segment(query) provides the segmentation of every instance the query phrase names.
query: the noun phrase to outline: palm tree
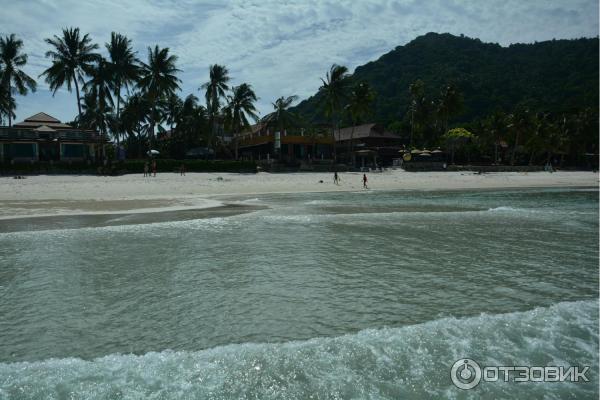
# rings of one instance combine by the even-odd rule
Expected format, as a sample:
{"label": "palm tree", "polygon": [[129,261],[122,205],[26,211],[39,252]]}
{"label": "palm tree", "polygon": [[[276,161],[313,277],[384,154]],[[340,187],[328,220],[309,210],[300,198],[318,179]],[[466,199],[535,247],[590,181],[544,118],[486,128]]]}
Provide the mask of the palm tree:
{"label": "palm tree", "polygon": [[501,141],[507,133],[508,129],[508,117],[504,113],[500,111],[496,111],[486,122],[485,127],[486,131],[490,134],[493,141],[494,147],[494,164],[498,164],[499,162],[498,146],[501,145]]}
{"label": "palm tree", "polygon": [[325,79],[321,78],[322,85],[318,90],[323,93],[325,104],[325,113],[327,117],[331,118],[332,132],[332,136],[334,140],[333,145],[334,160],[337,159],[336,149],[335,130],[337,126],[339,129],[339,116],[342,106],[342,102],[346,96],[348,71],[347,67],[333,64],[327,73]]}
{"label": "palm tree", "polygon": [[129,136],[129,143],[136,139],[138,143],[137,147],[139,158],[141,155],[142,147],[142,143],[149,129],[148,121],[150,120],[151,106],[147,100],[147,97],[140,93],[135,93],[128,97],[128,98],[124,105],[123,110],[120,116],[120,120],[119,124],[122,128]]}
{"label": "palm tree", "polygon": [[216,134],[218,125],[218,121],[220,106],[220,99],[226,97],[226,91],[230,89],[227,84],[230,79],[228,70],[225,66],[214,64],[209,67],[209,81],[200,87],[205,90],[205,97],[212,131],[212,136],[209,141],[209,146],[210,146],[212,139]]}
{"label": "palm tree", "polygon": [[14,34],[0,39],[0,67],[2,71],[0,79],[0,86],[4,87],[5,107],[9,111],[6,112],[10,127],[12,124],[13,111],[16,107],[16,103],[13,97],[13,86],[20,95],[26,95],[29,89],[34,92],[36,89],[36,81],[20,69],[27,63],[27,55],[21,53],[23,42],[16,38]]}
{"label": "palm tree", "polygon": [[111,42],[104,45],[108,51],[109,57],[109,67],[113,80],[114,92],[116,99],[116,119],[117,123],[115,132],[117,140],[117,144],[119,144],[119,137],[121,133],[118,124],[120,117],[121,88],[127,88],[138,81],[140,74],[139,61],[136,57],[136,52],[132,51],[131,40],[125,36],[118,33],[111,32]]}
{"label": "palm tree", "polygon": [[174,92],[167,97],[165,104],[166,118],[167,124],[169,124],[171,132],[173,132],[174,126],[178,124],[180,120],[183,106],[183,102]]}
{"label": "palm tree", "polygon": [[[6,116],[6,118],[11,119],[16,117],[15,113],[16,105],[14,99],[8,95],[8,87],[4,86],[5,85],[0,85],[0,123],[3,121],[3,117]],[[0,71],[0,81],[2,76],[2,71]]]}
{"label": "palm tree", "polygon": [[45,42],[53,46],[54,50],[48,51],[45,56],[52,59],[52,66],[45,70],[40,76],[46,76],[45,80],[49,85],[54,95],[59,88],[66,84],[69,93],[74,85],[76,90],[78,110],[78,115],[80,119],[82,113],[79,87],[79,83],[83,83],[83,79],[84,75],[88,75],[92,72],[94,64],[100,60],[100,55],[94,52],[100,46],[91,43],[91,39],[87,33],[81,38],[79,28],[65,28],[62,32],[62,37],[46,38]]}
{"label": "palm tree", "polygon": [[205,131],[207,120],[207,111],[199,102],[198,98],[195,95],[191,94],[187,96],[183,102],[180,115],[180,123],[177,125],[176,130],[178,134],[183,136],[186,149],[198,143],[200,138],[198,135]]}
{"label": "palm tree", "polygon": [[514,165],[517,151],[520,145],[521,141],[526,140],[526,135],[530,132],[532,123],[531,120],[531,116],[527,108],[519,108],[515,114],[511,115],[511,123],[508,127],[512,129],[514,135],[513,138],[513,148],[511,153],[510,164],[512,166]]}
{"label": "palm tree", "polygon": [[286,97],[282,96],[272,103],[274,110],[272,113],[268,114],[263,118],[263,122],[269,125],[273,125],[277,127],[282,134],[288,127],[298,124],[298,116],[289,110],[289,108],[299,97],[295,95]]}
{"label": "palm tree", "polygon": [[233,131],[235,143],[235,159],[238,160],[238,136],[243,128],[249,128],[250,124],[247,117],[251,117],[256,122],[258,118],[254,104],[257,100],[257,97],[250,84],[243,83],[240,85],[232,88],[232,95],[228,96],[228,103],[225,110],[225,114],[230,122]]}
{"label": "palm tree", "polygon": [[409,87],[409,91],[411,100],[409,108],[410,113],[410,117],[411,129],[410,136],[409,147],[412,147],[415,131],[415,126],[419,127],[421,121],[425,103],[426,103],[424,91],[424,82],[418,79],[413,83]]}
{"label": "palm tree", "polygon": [[370,106],[375,97],[375,94],[368,83],[364,82],[355,85],[350,94],[347,109],[351,117],[353,126],[352,125],[351,135],[349,143],[349,153],[353,153],[353,136],[355,127],[370,111]]}
{"label": "palm tree", "polygon": [[[100,130],[100,140],[107,135],[107,121],[114,105],[112,94],[114,87],[113,75],[109,64],[106,60],[102,59],[93,68],[89,73],[91,78],[83,87],[85,93],[84,100],[85,110],[83,115],[90,111],[87,105],[92,103],[96,108],[93,114],[96,121],[94,128]],[[104,148],[102,145],[102,152],[104,156]],[[89,117],[82,120],[89,120]]]}
{"label": "palm tree", "polygon": [[168,96],[180,89],[179,84],[180,80],[174,75],[181,70],[176,68],[175,64],[177,60],[177,56],[173,55],[169,55],[169,48],[160,49],[157,44],[154,49],[148,47],[148,63],[141,63],[142,66],[141,77],[138,83],[139,88],[144,92],[151,106],[150,123],[150,140],[153,141],[155,137],[155,126],[159,119],[158,107],[158,103],[161,98]]}
{"label": "palm tree", "polygon": [[454,84],[448,84],[442,88],[437,106],[437,112],[441,119],[442,126],[441,127],[444,134],[448,129],[448,120],[461,111],[463,104],[462,94],[460,93]]}

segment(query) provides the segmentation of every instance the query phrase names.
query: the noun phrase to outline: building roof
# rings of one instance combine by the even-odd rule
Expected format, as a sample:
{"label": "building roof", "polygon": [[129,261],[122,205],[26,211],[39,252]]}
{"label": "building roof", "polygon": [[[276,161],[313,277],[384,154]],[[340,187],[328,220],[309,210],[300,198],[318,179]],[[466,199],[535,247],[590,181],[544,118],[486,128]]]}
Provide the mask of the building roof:
{"label": "building roof", "polygon": [[36,114],[25,119],[25,121],[30,122],[43,122],[60,123],[60,120],[57,119],[43,112],[41,112]]}
{"label": "building roof", "polygon": [[13,126],[16,128],[40,128],[45,125],[47,128],[60,129],[72,129],[73,127],[67,124],[62,123],[61,121],[45,113],[41,112],[36,114],[25,119],[24,121],[16,123]]}
{"label": "building roof", "polygon": [[53,132],[56,130],[51,128],[46,125],[43,125],[39,127],[34,129],[35,131],[44,132]]}
{"label": "building roof", "polygon": [[398,135],[387,131],[381,126],[374,123],[366,124],[351,127],[343,128],[335,132],[336,141],[341,141],[353,139],[375,138],[396,139],[401,139]]}

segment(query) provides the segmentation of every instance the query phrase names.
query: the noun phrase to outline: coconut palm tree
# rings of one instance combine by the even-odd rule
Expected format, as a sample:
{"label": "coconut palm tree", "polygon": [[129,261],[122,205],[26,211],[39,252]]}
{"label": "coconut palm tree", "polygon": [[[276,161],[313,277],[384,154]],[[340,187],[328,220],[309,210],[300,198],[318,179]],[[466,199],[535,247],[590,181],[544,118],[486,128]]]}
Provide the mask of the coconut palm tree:
{"label": "coconut palm tree", "polygon": [[174,126],[178,124],[180,120],[183,106],[183,101],[174,92],[167,97],[165,104],[166,119],[166,123],[169,124],[171,132],[173,132]]}
{"label": "coconut palm tree", "polygon": [[2,72],[0,79],[0,86],[4,86],[5,106],[8,110],[7,114],[10,127],[12,125],[13,111],[16,107],[16,103],[13,96],[14,90],[21,95],[27,95],[28,89],[34,92],[36,89],[36,81],[20,69],[27,63],[27,54],[20,53],[24,43],[13,34],[0,39],[0,68]]}
{"label": "coconut palm tree", "polygon": [[152,142],[155,138],[155,127],[157,122],[160,122],[158,110],[159,101],[180,89],[179,85],[180,81],[175,74],[180,71],[176,66],[177,56],[173,55],[169,55],[169,48],[160,49],[157,44],[154,49],[148,48],[148,63],[141,63],[142,68],[141,75],[138,86],[146,96],[151,106],[150,123],[150,139]]}
{"label": "coconut palm tree", "polygon": [[410,101],[409,112],[410,110],[410,121],[411,127],[409,145],[412,148],[414,136],[416,131],[421,125],[425,108],[426,98],[425,100],[424,84],[422,80],[417,80],[409,85]]}
{"label": "coconut palm tree", "polygon": [[510,165],[513,166],[516,160],[516,154],[522,142],[527,140],[526,135],[532,131],[532,119],[528,108],[519,107],[515,113],[510,116],[511,123],[508,126],[511,130],[513,134],[513,146],[510,161]]}
{"label": "coconut palm tree", "polygon": [[[107,121],[114,105],[112,94],[114,87],[113,75],[109,64],[106,60],[102,59],[91,69],[90,74],[91,79],[84,84],[83,88],[85,92],[84,101],[85,108],[83,115],[90,111],[88,104],[92,104],[97,108],[94,112],[96,123],[94,127],[100,131],[101,137],[107,135]],[[89,118],[83,118],[83,120],[89,120]]]}
{"label": "coconut palm tree", "polygon": [[348,71],[347,67],[333,64],[327,73],[325,79],[321,78],[322,84],[319,90],[323,95],[325,103],[325,115],[331,119],[332,134],[334,146],[333,151],[335,161],[337,158],[336,152],[335,129],[339,127],[339,120],[342,107],[342,103],[346,97]]}
{"label": "coconut palm tree", "polygon": [[147,100],[147,97],[140,93],[134,93],[128,97],[127,101],[124,104],[119,123],[120,127],[128,134],[129,138],[128,142],[131,144],[137,142],[138,157],[141,157],[142,153],[142,144],[146,137],[149,130],[149,122],[151,110],[151,106]]}
{"label": "coconut palm tree", "polygon": [[243,128],[249,128],[250,124],[248,120],[248,117],[252,118],[255,122],[259,119],[257,113],[254,103],[257,101],[257,97],[250,84],[243,83],[240,85],[232,88],[232,94],[228,98],[228,103],[225,109],[225,114],[233,131],[235,144],[235,159],[238,160],[238,136]]}
{"label": "coconut palm tree", "polygon": [[437,113],[441,119],[441,130],[444,134],[448,129],[448,120],[460,112],[463,106],[463,99],[461,94],[458,90],[456,86],[452,84],[448,84],[443,87],[441,91],[437,106]]}
{"label": "coconut palm tree", "polygon": [[136,57],[136,52],[133,51],[130,39],[125,36],[118,33],[112,32],[110,43],[106,43],[105,46],[109,55],[109,68],[113,78],[114,94],[116,98],[116,131],[115,133],[118,145],[121,131],[118,125],[120,118],[121,90],[124,88],[128,89],[129,87],[137,82],[140,76],[140,72],[139,61]]}
{"label": "coconut palm tree", "polygon": [[[15,99],[8,95],[8,87],[4,86],[5,85],[0,85],[0,123],[2,123],[4,117],[11,119],[16,117],[15,113],[16,105],[14,100]],[[2,72],[0,69],[0,80],[1,82]]]}
{"label": "coconut palm tree", "polygon": [[48,38],[44,41],[55,48],[47,52],[46,57],[52,59],[52,66],[45,70],[40,76],[46,76],[45,80],[49,85],[54,95],[58,89],[65,85],[70,93],[71,89],[74,84],[77,97],[78,115],[80,119],[82,113],[79,84],[84,82],[84,76],[88,75],[92,72],[94,65],[101,59],[100,55],[94,52],[100,46],[91,43],[91,39],[87,33],[81,38],[79,28],[64,28],[61,37]]}
{"label": "coconut palm tree", "polygon": [[190,93],[183,102],[180,115],[180,121],[176,128],[177,133],[183,137],[185,146],[186,149],[199,143],[201,134],[206,131],[207,121],[208,120],[206,108],[199,104],[199,99],[194,95]]}
{"label": "coconut palm tree", "polygon": [[298,124],[298,116],[289,110],[289,108],[299,97],[295,95],[286,97],[282,96],[272,103],[274,110],[272,113],[266,115],[262,120],[265,124],[275,126],[282,134],[287,128]]}
{"label": "coconut palm tree", "polygon": [[226,92],[229,88],[228,83],[230,79],[228,70],[225,66],[214,64],[209,67],[209,81],[202,85],[200,89],[205,89],[205,96],[210,122],[212,135],[209,141],[209,147],[218,130],[220,104],[220,99],[226,97]]}
{"label": "coconut palm tree", "polygon": [[349,97],[349,102],[346,108],[348,111],[353,124],[349,144],[349,153],[353,153],[353,137],[355,126],[362,121],[362,120],[370,111],[370,107],[375,97],[375,93],[367,82],[363,82],[355,85],[352,90]]}

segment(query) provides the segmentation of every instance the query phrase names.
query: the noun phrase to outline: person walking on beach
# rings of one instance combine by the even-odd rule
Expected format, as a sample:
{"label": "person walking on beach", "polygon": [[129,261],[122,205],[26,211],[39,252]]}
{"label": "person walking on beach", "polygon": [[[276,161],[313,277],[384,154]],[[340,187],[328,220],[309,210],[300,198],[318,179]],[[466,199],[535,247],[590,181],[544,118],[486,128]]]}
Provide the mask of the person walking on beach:
{"label": "person walking on beach", "polygon": [[334,174],[334,184],[339,185],[339,177],[337,171],[335,171]]}
{"label": "person walking on beach", "polygon": [[144,177],[147,177],[149,174],[149,166],[147,160],[144,165]]}
{"label": "person walking on beach", "polygon": [[157,170],[156,162],[154,159],[152,162],[152,168],[153,176],[156,177],[156,168]]}
{"label": "person walking on beach", "polygon": [[180,167],[180,174],[181,176],[185,176],[185,164],[182,163]]}
{"label": "person walking on beach", "polygon": [[367,183],[368,181],[366,174],[363,174],[363,188],[368,189]]}

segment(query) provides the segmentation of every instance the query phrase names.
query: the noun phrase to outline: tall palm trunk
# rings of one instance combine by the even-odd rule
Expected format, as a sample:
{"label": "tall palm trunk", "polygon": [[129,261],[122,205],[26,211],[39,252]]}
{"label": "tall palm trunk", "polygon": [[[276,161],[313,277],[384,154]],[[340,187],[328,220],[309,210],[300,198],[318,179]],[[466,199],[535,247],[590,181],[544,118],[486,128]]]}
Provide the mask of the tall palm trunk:
{"label": "tall palm trunk", "polygon": [[76,90],[77,101],[78,109],[78,113],[79,121],[81,121],[81,114],[82,116],[81,106],[80,95],[78,81],[76,76],[74,79],[74,82]]}
{"label": "tall palm trunk", "polygon": [[333,146],[333,159],[334,163],[337,163],[337,151],[336,142],[337,142],[335,134],[335,127],[336,129],[335,119],[333,119],[332,122],[332,128]]}
{"label": "tall palm trunk", "polygon": [[121,84],[117,85],[117,99],[116,120],[116,131],[117,147],[121,146],[120,145],[120,137],[121,133],[120,128],[120,89],[121,89],[120,85]]}
{"label": "tall palm trunk", "polygon": [[12,103],[11,83],[9,78],[8,83],[8,115],[9,127],[13,126],[12,125],[12,111],[10,106]]}
{"label": "tall palm trunk", "polygon": [[354,165],[353,144],[353,136],[356,124],[356,121],[353,121],[353,124],[350,137],[349,146],[349,158],[352,164],[353,167]]}
{"label": "tall palm trunk", "polygon": [[237,133],[234,133],[234,139],[233,137],[235,144],[235,159],[237,162],[238,158],[238,144],[239,136],[238,138],[239,133],[235,132]]}
{"label": "tall palm trunk", "polygon": [[409,143],[409,148],[412,147],[413,140],[414,126],[414,110],[411,110],[411,127]]}
{"label": "tall palm trunk", "polygon": [[518,131],[515,138],[515,142],[511,156],[510,165],[513,166],[514,166],[515,157],[516,153],[516,150],[518,146],[519,138],[520,135]]}
{"label": "tall palm trunk", "polygon": [[149,151],[153,148],[155,140],[155,122],[156,106],[155,102],[153,102],[151,120],[151,132],[149,144],[150,148]]}

